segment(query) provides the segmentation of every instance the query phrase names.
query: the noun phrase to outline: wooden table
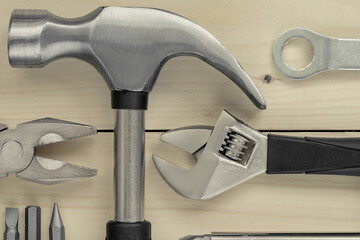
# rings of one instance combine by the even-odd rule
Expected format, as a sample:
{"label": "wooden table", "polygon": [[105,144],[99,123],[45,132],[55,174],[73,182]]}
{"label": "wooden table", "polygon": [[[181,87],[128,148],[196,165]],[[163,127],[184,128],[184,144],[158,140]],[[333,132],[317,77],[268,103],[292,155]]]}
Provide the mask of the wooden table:
{"label": "wooden table", "polygon": [[[360,2],[355,0],[332,1],[318,0],[291,1],[281,0],[172,1],[58,0],[1,0],[0,7],[0,120],[13,128],[18,123],[45,117],[50,117],[94,125],[100,130],[98,135],[40,148],[39,154],[43,156],[98,168],[98,176],[90,179],[73,181],[52,186],[44,186],[21,180],[11,176],[0,181],[0,233],[4,230],[5,207],[20,207],[20,236],[24,240],[24,208],[28,205],[38,205],[42,207],[42,239],[48,239],[48,227],[53,203],[58,201],[66,230],[66,238],[70,240],[86,239],[91,240],[104,239],[106,222],[113,218],[113,132],[113,112],[110,107],[110,96],[104,81],[94,68],[86,63],[73,59],[62,59],[39,69],[14,69],[9,66],[7,58],[7,29],[11,11],[20,8],[33,8],[46,9],[60,16],[73,17],[82,16],[102,5],[127,6],[145,6],[165,9],[182,15],[201,25],[215,36],[234,55],[251,77],[267,101],[267,110],[261,111],[254,107],[245,94],[223,75],[198,59],[183,57],[170,60],[163,68],[149,100],[149,109],[146,113],[146,178],[145,217],[152,222],[153,239],[174,239],[191,234],[202,234],[214,231],[263,232],[331,232],[360,231],[360,181],[357,177],[285,175],[257,177],[212,200],[204,202],[184,199],[170,189],[157,172],[151,158],[152,152],[183,166],[189,166],[195,162],[192,157],[159,141],[159,135],[166,130],[187,125],[213,125],[224,108],[253,127],[263,131],[279,132],[283,134],[340,137],[360,137],[360,71],[336,71],[323,73],[303,81],[296,81],[285,78],[277,71],[272,62],[271,51],[275,39],[288,28],[299,26],[306,27],[324,35],[346,38],[360,38]],[[296,46],[289,46],[287,59],[293,64],[301,63],[308,54],[300,51]],[[270,81],[264,81],[266,75],[272,76]]]}

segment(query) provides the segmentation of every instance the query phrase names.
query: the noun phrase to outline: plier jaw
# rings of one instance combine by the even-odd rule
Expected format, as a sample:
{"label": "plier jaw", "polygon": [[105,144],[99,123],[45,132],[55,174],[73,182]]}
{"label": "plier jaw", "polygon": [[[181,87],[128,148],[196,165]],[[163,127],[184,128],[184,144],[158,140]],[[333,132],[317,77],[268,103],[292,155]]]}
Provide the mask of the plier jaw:
{"label": "plier jaw", "polygon": [[0,133],[0,143],[1,147],[0,162],[0,177],[6,177],[10,173],[15,173],[17,177],[31,181],[44,184],[53,184],[67,180],[83,177],[90,177],[96,175],[96,170],[75,165],[55,160],[40,157],[35,155],[35,148],[39,146],[92,135],[97,133],[96,127],[50,118],[45,118],[16,125],[16,129],[10,129],[4,128]]}

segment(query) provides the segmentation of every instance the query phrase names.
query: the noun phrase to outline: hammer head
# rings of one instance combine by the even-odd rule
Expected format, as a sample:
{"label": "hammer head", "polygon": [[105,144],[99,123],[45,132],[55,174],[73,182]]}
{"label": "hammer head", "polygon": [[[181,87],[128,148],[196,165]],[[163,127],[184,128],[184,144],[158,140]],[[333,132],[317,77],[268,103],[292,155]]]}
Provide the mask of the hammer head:
{"label": "hammer head", "polygon": [[122,90],[140,92],[150,92],[164,63],[171,58],[182,55],[189,55],[197,57],[206,62],[224,74],[243,90],[258,108],[265,109],[266,103],[250,78],[230,53],[208,32],[198,25],[183,17],[163,10],[144,8],[120,7],[102,7],[83,17],[72,19],[67,19],[56,16],[45,10],[14,10],[10,19],[8,43],[9,62],[14,67],[41,67],[56,59],[66,57],[75,57],[90,63],[101,73],[111,91]]}

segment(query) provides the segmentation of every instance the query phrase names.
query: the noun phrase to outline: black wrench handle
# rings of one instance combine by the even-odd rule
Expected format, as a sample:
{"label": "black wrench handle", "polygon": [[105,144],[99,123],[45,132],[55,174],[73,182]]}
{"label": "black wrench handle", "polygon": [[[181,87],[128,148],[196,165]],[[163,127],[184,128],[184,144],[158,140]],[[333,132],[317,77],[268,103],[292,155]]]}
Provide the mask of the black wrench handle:
{"label": "black wrench handle", "polygon": [[353,176],[360,176],[360,138],[329,138],[295,137],[268,134],[267,169],[267,174],[296,174],[300,173],[313,174],[342,175]]}

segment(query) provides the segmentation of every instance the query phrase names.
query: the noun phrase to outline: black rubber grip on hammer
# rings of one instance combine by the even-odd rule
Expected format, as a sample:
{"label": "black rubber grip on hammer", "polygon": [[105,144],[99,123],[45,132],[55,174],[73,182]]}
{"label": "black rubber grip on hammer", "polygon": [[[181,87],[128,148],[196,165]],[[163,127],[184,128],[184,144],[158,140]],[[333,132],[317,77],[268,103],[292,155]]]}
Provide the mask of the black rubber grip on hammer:
{"label": "black rubber grip on hammer", "polygon": [[144,221],[132,223],[113,221],[109,221],[106,226],[106,240],[151,240],[151,226],[150,222],[146,221]]}
{"label": "black rubber grip on hammer", "polygon": [[268,134],[268,141],[267,174],[287,174],[296,173],[319,174],[337,175],[360,176],[360,138],[314,138],[304,137],[304,138],[284,136],[274,135]]}
{"label": "black rubber grip on hammer", "polygon": [[112,108],[115,109],[126,109],[143,110],[147,110],[148,102],[148,92],[142,92],[128,91],[124,90],[122,91],[112,91],[111,94],[111,100]]}

